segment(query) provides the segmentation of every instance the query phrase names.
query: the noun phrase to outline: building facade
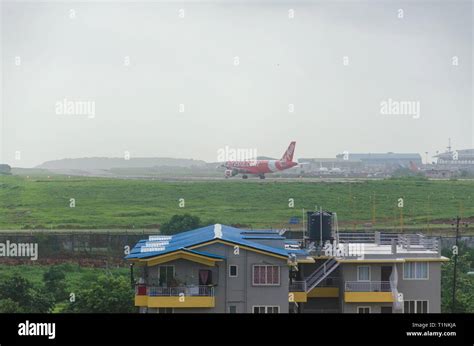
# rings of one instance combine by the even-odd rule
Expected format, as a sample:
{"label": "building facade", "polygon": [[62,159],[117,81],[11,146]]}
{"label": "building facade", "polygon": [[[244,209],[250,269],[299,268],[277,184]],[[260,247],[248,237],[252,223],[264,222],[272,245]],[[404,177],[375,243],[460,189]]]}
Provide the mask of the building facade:
{"label": "building facade", "polygon": [[139,242],[126,258],[133,264],[135,278],[135,304],[140,312],[155,313],[367,313],[431,313],[440,312],[441,263],[448,260],[440,255],[438,240],[418,235],[387,235],[376,232],[369,234],[338,233],[321,248],[305,242],[285,239],[278,231],[266,230],[245,230],[217,224],[171,236],[153,236]]}

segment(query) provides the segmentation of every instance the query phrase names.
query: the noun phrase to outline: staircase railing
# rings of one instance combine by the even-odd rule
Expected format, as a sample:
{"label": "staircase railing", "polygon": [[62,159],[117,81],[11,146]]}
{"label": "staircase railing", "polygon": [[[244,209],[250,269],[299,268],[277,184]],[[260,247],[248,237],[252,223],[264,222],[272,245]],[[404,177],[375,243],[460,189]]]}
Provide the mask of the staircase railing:
{"label": "staircase railing", "polygon": [[339,262],[338,262],[333,258],[331,258],[326,261],[309,276],[307,277],[305,281],[306,281],[307,292],[309,292],[321,282],[339,266]]}

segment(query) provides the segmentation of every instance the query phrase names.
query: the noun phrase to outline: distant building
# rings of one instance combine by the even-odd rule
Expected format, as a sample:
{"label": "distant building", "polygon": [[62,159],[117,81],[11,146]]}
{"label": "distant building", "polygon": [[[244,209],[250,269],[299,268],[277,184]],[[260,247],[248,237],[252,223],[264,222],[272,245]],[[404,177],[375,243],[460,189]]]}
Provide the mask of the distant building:
{"label": "distant building", "polygon": [[299,166],[302,172],[306,174],[315,175],[323,175],[327,174],[336,175],[342,175],[352,173],[359,172],[363,170],[363,165],[360,161],[346,160],[341,159],[337,158],[299,158],[298,160]]}
{"label": "distant building", "polygon": [[474,149],[465,149],[463,150],[449,151],[436,155],[435,158],[437,158],[437,163],[440,164],[463,165],[474,165]]}
{"label": "distant building", "polygon": [[5,164],[0,164],[0,175],[10,175],[11,173],[11,167],[9,165]]}
{"label": "distant building", "polygon": [[359,161],[366,165],[371,165],[400,166],[409,167],[411,161],[412,162],[417,165],[422,165],[422,158],[420,154],[416,153],[397,153],[389,152],[387,153],[356,153],[338,154],[336,157],[340,159],[343,159],[355,161]]}

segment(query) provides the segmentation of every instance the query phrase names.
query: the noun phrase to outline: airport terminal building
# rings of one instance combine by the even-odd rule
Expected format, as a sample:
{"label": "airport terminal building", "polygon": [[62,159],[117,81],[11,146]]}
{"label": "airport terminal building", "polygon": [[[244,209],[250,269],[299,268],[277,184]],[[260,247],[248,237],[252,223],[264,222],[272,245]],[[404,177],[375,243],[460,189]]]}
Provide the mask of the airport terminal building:
{"label": "airport terminal building", "polygon": [[414,234],[340,233],[324,226],[331,224],[325,221],[317,231],[312,230],[306,240],[285,239],[283,232],[272,230],[246,230],[217,224],[169,236],[152,236],[139,242],[125,259],[131,262],[135,281],[135,304],[141,313],[435,313],[440,312],[441,286],[441,265],[447,258],[441,256],[439,243],[437,239]]}

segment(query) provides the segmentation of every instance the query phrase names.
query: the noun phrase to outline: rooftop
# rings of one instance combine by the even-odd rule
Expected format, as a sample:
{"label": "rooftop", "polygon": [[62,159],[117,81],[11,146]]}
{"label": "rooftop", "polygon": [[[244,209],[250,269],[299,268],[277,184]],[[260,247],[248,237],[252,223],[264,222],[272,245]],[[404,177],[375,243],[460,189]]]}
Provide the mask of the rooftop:
{"label": "rooftop", "polygon": [[[164,235],[149,236],[149,239],[140,240],[134,247],[129,255],[124,258],[129,259],[141,259],[154,257],[163,255],[178,251],[189,251],[196,246],[218,240],[232,244],[243,246],[272,254],[288,257],[291,251],[285,249],[283,241],[286,239],[279,235],[278,231],[270,230],[244,230],[226,225],[216,224],[168,236]],[[256,240],[275,241],[275,246],[264,244]],[[282,242],[281,246],[277,243]]]}

